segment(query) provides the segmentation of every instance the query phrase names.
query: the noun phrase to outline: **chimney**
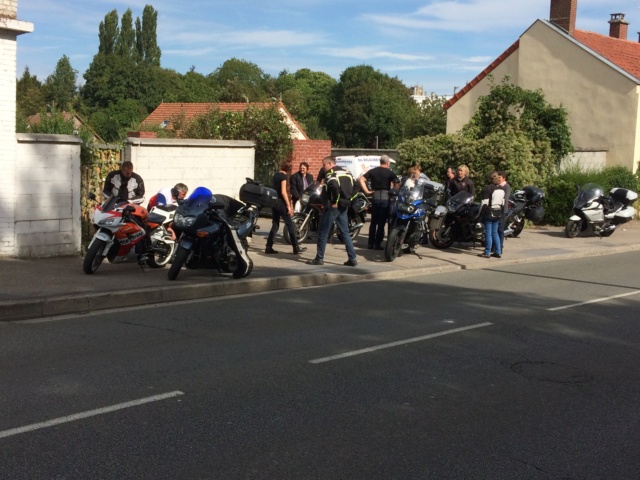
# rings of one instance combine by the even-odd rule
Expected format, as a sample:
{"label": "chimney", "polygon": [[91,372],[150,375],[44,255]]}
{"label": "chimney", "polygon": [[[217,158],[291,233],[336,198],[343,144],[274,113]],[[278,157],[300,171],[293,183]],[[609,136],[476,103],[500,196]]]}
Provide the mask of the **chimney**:
{"label": "chimney", "polygon": [[610,31],[609,36],[615,38],[627,40],[628,27],[629,23],[624,20],[626,14],[620,13],[611,14],[611,18],[608,23],[610,24]]}
{"label": "chimney", "polygon": [[551,0],[550,11],[550,22],[563,29],[569,33],[569,35],[573,36],[575,29],[577,5],[577,0]]}

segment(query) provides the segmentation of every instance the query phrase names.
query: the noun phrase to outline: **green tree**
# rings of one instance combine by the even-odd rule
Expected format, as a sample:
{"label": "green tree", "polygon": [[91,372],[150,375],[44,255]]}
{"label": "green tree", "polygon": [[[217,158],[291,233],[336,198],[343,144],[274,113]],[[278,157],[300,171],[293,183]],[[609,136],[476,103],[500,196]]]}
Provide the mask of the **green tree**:
{"label": "green tree", "polygon": [[267,85],[269,77],[254,63],[243,60],[233,58],[226,61],[217,69],[211,75],[211,79],[219,92],[219,100],[222,102],[257,102],[264,101],[267,96]]}
{"label": "green tree", "polygon": [[34,115],[44,108],[46,103],[42,89],[42,84],[35,75],[31,75],[28,67],[25,67],[23,74],[18,80],[16,86],[16,119],[24,123],[29,115]]}
{"label": "green tree", "polygon": [[209,78],[195,71],[195,67],[191,67],[191,69],[182,77],[182,81],[176,95],[175,101],[180,102],[192,102],[196,103],[217,102],[219,98],[219,93],[213,81]]}
{"label": "green tree", "polygon": [[115,41],[114,53],[120,57],[125,58],[132,58],[137,61],[138,53],[136,46],[136,33],[133,27],[133,18],[131,9],[127,9],[123,15],[121,20],[121,24],[119,32]]}
{"label": "green tree", "polygon": [[43,88],[44,92],[45,100],[48,104],[53,105],[62,110],[69,110],[77,94],[77,71],[72,68],[69,58],[64,54],[57,64],[54,73],[47,78]]}
{"label": "green tree", "polygon": [[118,15],[117,10],[114,9],[106,15],[104,21],[99,24],[99,47],[98,54],[108,55],[114,53],[117,38],[119,33],[118,22]]}
{"label": "green tree", "polygon": [[150,5],[145,5],[141,22],[139,18],[136,21],[136,43],[139,59],[145,64],[151,66],[160,66],[161,51],[157,43],[157,18],[158,12]]}
{"label": "green tree", "polygon": [[562,106],[556,107],[549,104],[546,100],[541,90],[528,90],[516,85],[511,84],[507,75],[500,85],[493,84],[489,93],[478,100],[478,107],[476,112],[469,123],[464,127],[463,132],[473,138],[483,138],[497,131],[512,130],[522,132],[531,139],[535,146],[543,150],[550,144],[553,164],[558,168],[563,158],[573,151],[570,129],[568,122],[568,114]]}
{"label": "green tree", "polygon": [[413,119],[409,123],[409,128],[408,137],[411,138],[427,135],[436,135],[446,133],[446,112],[444,105],[448,99],[444,96],[438,95],[431,93],[428,97],[423,100],[414,111]]}
{"label": "green tree", "polygon": [[333,100],[335,108],[331,136],[334,144],[345,147],[354,148],[370,147],[393,148],[406,137],[408,123],[411,117],[411,112],[417,108],[415,103],[411,98],[408,90],[397,77],[392,78],[375,70],[370,66],[364,65],[346,68],[334,90]]}

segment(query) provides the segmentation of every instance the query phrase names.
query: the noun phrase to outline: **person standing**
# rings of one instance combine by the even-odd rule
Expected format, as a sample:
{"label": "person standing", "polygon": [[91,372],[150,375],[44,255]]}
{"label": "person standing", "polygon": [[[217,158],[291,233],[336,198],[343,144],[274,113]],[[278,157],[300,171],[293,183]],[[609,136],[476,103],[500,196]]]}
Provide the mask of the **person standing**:
{"label": "person standing", "polygon": [[[365,193],[372,196],[371,209],[371,217],[368,240],[368,249],[383,250],[382,244],[385,234],[385,226],[388,221],[390,204],[389,191],[398,181],[397,176],[390,168],[390,157],[383,154],[380,158],[380,166],[371,169],[361,176],[360,175],[359,182],[360,186]],[[367,180],[371,181],[371,191],[367,185]]]}
{"label": "person standing", "polygon": [[447,199],[448,198],[453,195],[450,193],[454,187],[453,186],[454,180],[456,176],[456,174],[453,168],[451,167],[447,167],[446,172],[446,176],[444,186],[445,184],[445,191],[447,195]]}
{"label": "person standing", "polygon": [[357,266],[357,259],[352,240],[349,234],[347,212],[350,205],[350,200],[353,191],[354,181],[350,173],[337,166],[334,157],[328,156],[323,159],[323,167],[326,173],[324,186],[322,192],[322,198],[324,205],[324,211],[320,219],[318,230],[317,251],[315,258],[306,262],[310,265],[323,265],[326,246],[331,226],[335,223],[342,236],[349,259],[343,264],[347,266]]}
{"label": "person standing", "polygon": [[504,235],[506,219],[508,213],[509,207],[509,201],[511,193],[511,188],[507,181],[507,175],[505,171],[501,170],[497,172],[499,179],[499,184],[505,192],[505,200],[504,205],[503,214],[500,220],[498,228],[498,234],[500,238],[500,251],[503,252],[504,248]]}
{"label": "person standing", "polygon": [[299,171],[290,176],[290,188],[292,200],[294,206],[294,210],[298,212],[299,208],[298,203],[307,187],[313,183],[313,175],[309,171],[309,164],[306,162],[301,162],[299,166]]}
{"label": "person standing", "polygon": [[287,184],[287,172],[291,169],[291,164],[289,160],[285,160],[280,164],[279,171],[274,174],[272,182],[272,186],[277,193],[277,199],[276,203],[272,209],[272,227],[267,238],[265,254],[277,254],[278,252],[273,249],[274,238],[279,228],[281,217],[284,222],[289,234],[293,247],[293,254],[297,255],[307,250],[307,248],[299,246],[294,226],[291,217],[293,213],[293,207],[288,195]]}
{"label": "person standing", "polygon": [[469,168],[465,165],[460,165],[457,170],[457,176],[452,180],[450,188],[450,197],[462,191],[466,191],[475,197],[475,187],[473,181],[469,177]]}
{"label": "person standing", "polygon": [[124,161],[121,165],[119,170],[113,171],[107,175],[103,188],[103,196],[107,198],[115,196],[139,205],[144,200],[145,190],[144,183],[142,177],[134,172],[134,168],[131,161]]}
{"label": "person standing", "polygon": [[[504,210],[505,196],[505,192],[499,184],[500,180],[497,172],[491,172],[488,185],[483,189],[482,196],[482,221],[485,231],[485,245],[484,252],[477,255],[484,258],[496,257],[500,259],[502,253],[500,239],[498,233],[498,226]],[[491,252],[494,247],[494,253]]]}

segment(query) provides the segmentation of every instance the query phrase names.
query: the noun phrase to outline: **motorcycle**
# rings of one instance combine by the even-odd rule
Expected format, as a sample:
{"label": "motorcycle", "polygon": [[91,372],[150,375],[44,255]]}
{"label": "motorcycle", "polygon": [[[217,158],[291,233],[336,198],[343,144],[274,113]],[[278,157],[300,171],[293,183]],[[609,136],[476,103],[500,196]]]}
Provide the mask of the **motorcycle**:
{"label": "motorcycle", "polygon": [[565,233],[568,238],[575,238],[579,233],[591,228],[594,233],[602,237],[608,237],[612,235],[618,225],[626,223],[633,219],[636,212],[633,206],[639,195],[634,191],[622,188],[613,188],[607,196],[601,186],[594,183],[587,183],[581,188],[577,186],[577,195],[574,202],[573,210],[574,214],[570,218],[565,227]]}
{"label": "motorcycle", "polygon": [[526,219],[536,223],[540,222],[544,217],[545,212],[542,203],[544,199],[545,195],[544,191],[534,186],[526,186],[512,193],[509,199],[509,208],[505,220],[505,228],[504,232],[505,236],[517,237],[523,230]]}
{"label": "motorcycle", "polygon": [[[301,211],[294,214],[292,218],[299,244],[309,237],[309,231],[318,231],[319,220],[323,210],[324,206],[321,196],[322,186],[319,182],[314,182],[304,191],[300,200]],[[358,236],[365,221],[366,212],[370,206],[370,202],[363,192],[357,192],[352,199],[351,204],[348,210],[348,219],[349,235],[352,240]],[[342,235],[334,225],[330,228],[329,239],[335,234],[341,242],[342,240]],[[283,234],[285,242],[291,245],[291,239],[287,228]]]}
{"label": "motorcycle", "polygon": [[428,230],[427,218],[436,206],[444,191],[444,185],[420,178],[416,180],[406,180],[398,192],[392,190],[391,195],[394,199],[392,203],[387,242],[385,246],[385,260],[389,262],[395,260],[401,251],[405,253],[415,253],[415,246],[420,245]]}
{"label": "motorcycle", "polygon": [[445,205],[438,206],[429,219],[429,240],[436,249],[447,249],[455,242],[470,242],[484,244],[485,239],[484,226],[480,220],[481,204],[474,202],[474,197],[466,191],[462,191],[449,198]]}
{"label": "motorcycle", "polygon": [[176,252],[177,244],[168,229],[173,220],[177,205],[173,204],[171,205],[156,205],[148,212],[147,223],[150,230],[149,236],[150,244],[147,250],[149,254],[146,264],[153,268],[161,268],[167,265]]}
{"label": "motorcycle", "polygon": [[214,196],[210,190],[205,187],[197,187],[189,197],[176,210],[173,221],[174,229],[180,232],[176,253],[168,274],[169,280],[175,280],[183,266],[189,269],[211,269],[216,268],[219,272],[232,273],[234,278],[244,278],[252,272],[253,263],[248,254],[248,238],[256,228],[260,210],[264,206],[273,206],[277,197],[275,190],[266,188],[248,178],[247,183],[240,188],[240,201],[222,195]]}
{"label": "motorcycle", "polygon": [[[147,221],[148,213],[146,209],[139,205],[130,204],[127,200],[116,196],[112,196],[96,206],[92,215],[92,222],[96,231],[89,245],[83,263],[83,271],[87,274],[95,273],[106,257],[110,263],[120,263],[136,261],[141,265],[150,260],[147,251]],[[96,197],[92,192],[87,198],[95,201]]]}

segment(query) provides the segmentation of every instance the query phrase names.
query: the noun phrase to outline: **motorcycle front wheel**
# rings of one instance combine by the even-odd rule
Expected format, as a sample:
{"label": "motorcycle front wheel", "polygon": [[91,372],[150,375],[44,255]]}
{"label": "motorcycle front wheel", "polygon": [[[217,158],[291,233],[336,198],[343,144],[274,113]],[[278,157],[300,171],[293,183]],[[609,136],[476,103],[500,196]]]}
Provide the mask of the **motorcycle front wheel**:
{"label": "motorcycle front wheel", "polygon": [[514,224],[513,225],[512,230],[512,237],[516,238],[522,231],[523,230],[525,221],[524,218],[522,218],[512,223]]}
{"label": "motorcycle front wheel", "polygon": [[89,274],[95,273],[103,261],[105,256],[100,253],[104,251],[106,244],[105,240],[98,240],[96,239],[91,245],[87,252],[83,262],[83,269],[84,273]]}
{"label": "motorcycle front wheel", "polygon": [[152,268],[162,268],[166,266],[169,262],[173,256],[175,252],[177,247],[177,243],[166,243],[163,241],[159,241],[154,245],[149,257],[147,260],[147,265]]}
{"label": "motorcycle front wheel", "polygon": [[[292,220],[295,230],[297,238],[299,244],[305,241],[308,235],[309,231],[309,227],[311,220],[305,224],[306,216],[303,214],[293,214]],[[283,235],[284,239],[287,244],[292,245],[292,244],[288,229],[285,227]]]}
{"label": "motorcycle front wheel", "polygon": [[569,220],[566,225],[565,228],[565,233],[568,238],[573,238],[577,236],[580,232],[582,229],[582,220],[577,221],[573,220]]}
{"label": "motorcycle front wheel", "polygon": [[[440,249],[444,249],[448,248],[453,244],[455,239],[451,234],[452,228],[443,229],[442,228],[438,229],[429,231],[429,241],[435,248]],[[445,234],[442,232],[448,232]]]}
{"label": "motorcycle front wheel", "polygon": [[385,246],[385,260],[389,262],[395,260],[400,253],[402,247],[403,237],[402,231],[394,228],[389,232],[386,245]]}
{"label": "motorcycle front wheel", "polygon": [[178,247],[176,252],[175,257],[168,272],[168,280],[175,280],[178,276],[183,266],[187,260],[190,251],[182,247]]}

